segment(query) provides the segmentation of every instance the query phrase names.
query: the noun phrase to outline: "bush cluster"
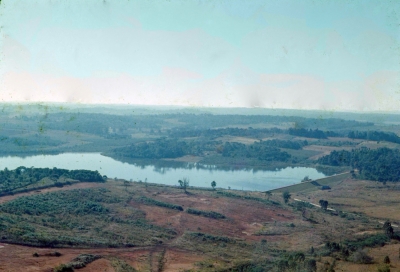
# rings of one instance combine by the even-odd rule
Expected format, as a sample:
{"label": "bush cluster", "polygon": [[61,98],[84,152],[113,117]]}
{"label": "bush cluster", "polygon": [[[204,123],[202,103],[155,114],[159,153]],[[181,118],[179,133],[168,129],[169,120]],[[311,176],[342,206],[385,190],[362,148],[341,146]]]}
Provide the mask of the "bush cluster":
{"label": "bush cluster", "polygon": [[217,212],[211,211],[207,211],[199,210],[191,208],[189,208],[185,211],[190,214],[202,216],[215,219],[225,219],[226,217],[224,215]]}
{"label": "bush cluster", "polygon": [[182,206],[170,203],[168,203],[160,201],[150,198],[143,196],[141,196],[138,200],[142,203],[149,205],[152,205],[166,208],[171,209],[182,211],[183,211],[183,207]]}

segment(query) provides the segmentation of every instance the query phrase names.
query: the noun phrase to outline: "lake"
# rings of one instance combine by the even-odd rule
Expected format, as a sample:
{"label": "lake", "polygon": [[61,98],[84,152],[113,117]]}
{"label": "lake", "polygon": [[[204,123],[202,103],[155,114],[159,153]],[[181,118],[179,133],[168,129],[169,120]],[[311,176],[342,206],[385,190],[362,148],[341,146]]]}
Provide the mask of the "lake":
{"label": "lake", "polygon": [[38,155],[21,158],[14,156],[0,157],[0,170],[6,167],[10,170],[14,169],[20,166],[40,168],[51,168],[55,167],[70,170],[79,169],[96,170],[110,178],[119,178],[128,180],[171,185],[178,185],[178,180],[187,177],[190,182],[190,186],[207,187],[211,187],[210,183],[214,180],[219,188],[228,188],[240,190],[245,190],[264,191],[293,184],[298,183],[306,176],[312,179],[316,179],[325,177],[325,175],[313,168],[303,167],[288,167],[277,171],[251,170],[222,170],[212,166],[201,166],[194,164],[184,163],[179,167],[163,167],[152,165],[142,166],[121,162],[97,153],[65,153],[56,155]]}

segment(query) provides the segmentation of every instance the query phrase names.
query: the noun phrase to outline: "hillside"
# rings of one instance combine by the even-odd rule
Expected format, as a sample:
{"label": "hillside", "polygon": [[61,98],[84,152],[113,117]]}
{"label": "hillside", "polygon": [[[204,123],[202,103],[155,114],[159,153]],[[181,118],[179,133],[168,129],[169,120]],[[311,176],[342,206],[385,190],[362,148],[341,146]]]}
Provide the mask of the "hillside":
{"label": "hillside", "polygon": [[[325,266],[334,266],[335,271],[377,271],[377,267],[382,265],[383,257],[388,255],[393,269],[399,268],[397,239],[388,239],[383,230],[383,222],[389,218],[396,233],[397,223],[400,219],[395,211],[400,207],[398,185],[380,185],[375,182],[354,180],[345,175],[341,181],[334,180],[331,190],[310,189],[293,192],[288,204],[284,203],[281,192],[270,195],[258,192],[188,188],[186,194],[181,188],[146,183],[109,180],[98,183],[79,183],[8,196],[0,197],[1,241],[0,268],[6,271],[48,271],[63,264],[71,264],[71,260],[83,253],[102,256],[78,271],[98,271],[100,266],[108,271],[266,271],[294,271],[299,268],[314,272],[313,261],[320,270]],[[363,247],[367,254],[374,258],[372,264],[357,264],[352,261],[359,247]],[[335,212],[328,211],[294,199],[315,203],[324,198]],[[340,244],[340,250],[331,246],[327,248],[327,242]],[[348,249],[348,256],[341,254]],[[356,191],[359,198],[353,198]],[[55,251],[62,255],[57,258]],[[188,213],[188,208],[196,213]]]}

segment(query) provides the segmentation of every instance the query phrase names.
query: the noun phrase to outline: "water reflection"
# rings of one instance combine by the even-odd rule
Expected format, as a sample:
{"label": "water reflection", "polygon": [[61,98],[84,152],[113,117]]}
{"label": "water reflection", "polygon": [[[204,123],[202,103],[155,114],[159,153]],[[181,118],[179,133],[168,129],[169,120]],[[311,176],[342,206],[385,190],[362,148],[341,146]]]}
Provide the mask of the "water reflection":
{"label": "water reflection", "polygon": [[212,181],[216,181],[217,187],[248,190],[254,190],[263,191],[298,183],[306,176],[315,179],[324,177],[325,175],[313,168],[301,167],[289,167],[278,169],[268,170],[256,169],[248,167],[244,167],[240,169],[236,167],[216,167],[215,165],[170,161],[143,160],[119,161],[109,157],[103,156],[98,153],[65,153],[56,155],[42,155],[26,157],[0,157],[0,169],[6,168],[14,169],[20,166],[35,167],[61,168],[68,169],[79,169],[98,170],[101,174],[112,178],[116,177],[128,180],[139,181],[146,181],[150,183],[156,183],[172,185],[178,185],[178,180],[186,177],[190,179],[190,186],[206,187],[210,189]]}

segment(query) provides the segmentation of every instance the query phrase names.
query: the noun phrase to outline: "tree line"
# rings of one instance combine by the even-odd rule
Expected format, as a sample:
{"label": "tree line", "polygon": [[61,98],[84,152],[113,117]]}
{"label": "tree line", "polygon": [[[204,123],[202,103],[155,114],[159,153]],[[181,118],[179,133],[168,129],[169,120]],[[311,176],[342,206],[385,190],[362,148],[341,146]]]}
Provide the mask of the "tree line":
{"label": "tree line", "polygon": [[261,138],[273,135],[279,133],[285,133],[285,130],[277,128],[263,128],[259,129],[247,128],[225,128],[209,129],[205,129],[181,128],[177,128],[169,129],[168,133],[169,137],[183,138],[184,137],[205,137],[212,138],[221,137],[227,135],[240,137],[244,137]]}
{"label": "tree line", "polygon": [[313,129],[297,128],[289,128],[288,130],[288,134],[296,136],[311,138],[324,139],[328,138],[329,137],[338,137],[342,135],[332,131],[324,131],[317,129],[311,130]]}
{"label": "tree line", "polygon": [[400,144],[400,137],[396,134],[392,132],[372,131],[351,131],[348,133],[348,137],[352,139],[363,139],[373,141],[385,141],[389,142],[398,143]]}
{"label": "tree line", "polygon": [[343,132],[336,132],[329,130],[324,131],[317,128],[316,129],[296,128],[282,129],[274,127],[274,128],[226,128],[210,129],[198,128],[179,127],[168,130],[168,135],[171,137],[181,138],[186,137],[202,137],[215,138],[225,136],[227,135],[232,136],[244,137],[261,138],[268,137],[277,134],[288,134],[293,136],[297,136],[309,138],[323,139],[327,139],[329,137],[344,137],[347,135]]}

